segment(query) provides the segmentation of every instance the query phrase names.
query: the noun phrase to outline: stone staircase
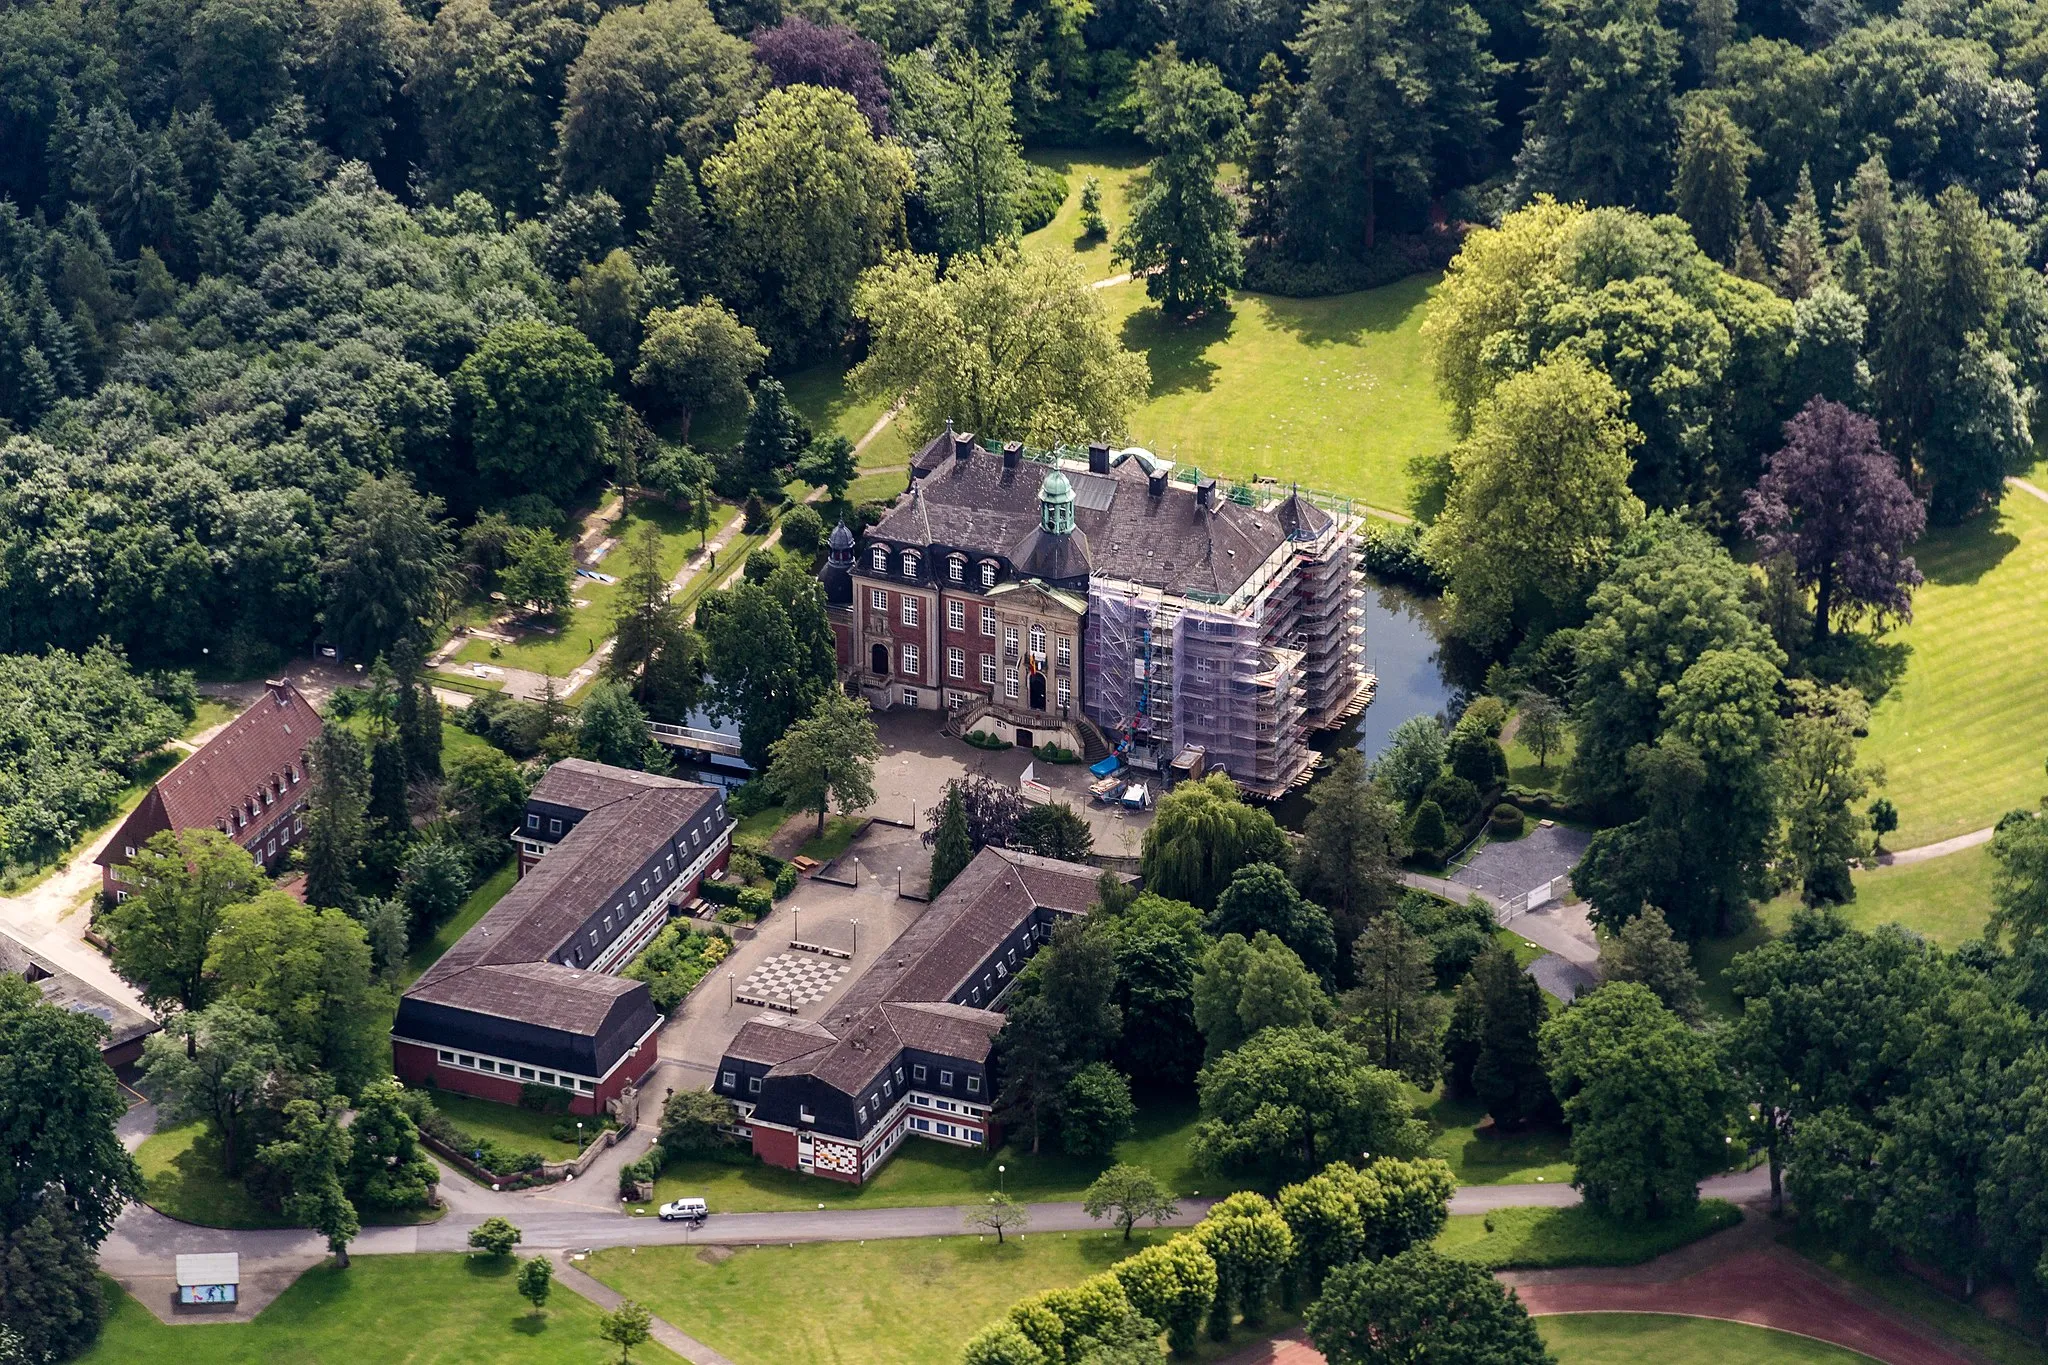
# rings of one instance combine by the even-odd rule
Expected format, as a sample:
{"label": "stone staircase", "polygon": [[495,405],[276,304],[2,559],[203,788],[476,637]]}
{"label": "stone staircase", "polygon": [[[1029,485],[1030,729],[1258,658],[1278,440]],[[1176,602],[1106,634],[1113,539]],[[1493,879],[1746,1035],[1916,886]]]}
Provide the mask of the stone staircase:
{"label": "stone staircase", "polygon": [[1084,745],[1082,757],[1086,763],[1093,764],[1113,753],[1113,748],[1099,727],[1087,716],[1077,713],[1073,719]]}

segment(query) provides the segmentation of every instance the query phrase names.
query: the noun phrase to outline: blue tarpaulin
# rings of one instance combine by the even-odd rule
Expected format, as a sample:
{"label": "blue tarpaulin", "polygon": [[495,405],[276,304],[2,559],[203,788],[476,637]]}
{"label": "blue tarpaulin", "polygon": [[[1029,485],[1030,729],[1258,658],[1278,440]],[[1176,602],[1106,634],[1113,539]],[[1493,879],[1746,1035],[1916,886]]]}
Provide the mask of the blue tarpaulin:
{"label": "blue tarpaulin", "polygon": [[1119,770],[1122,765],[1120,759],[1113,755],[1090,766],[1089,772],[1096,778],[1106,777]]}

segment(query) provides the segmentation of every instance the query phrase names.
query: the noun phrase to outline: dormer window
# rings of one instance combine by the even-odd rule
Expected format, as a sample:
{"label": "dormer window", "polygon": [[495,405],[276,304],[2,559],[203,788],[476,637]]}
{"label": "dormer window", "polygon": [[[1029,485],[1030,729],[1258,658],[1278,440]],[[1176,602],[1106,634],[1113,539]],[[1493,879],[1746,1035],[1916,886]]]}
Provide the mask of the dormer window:
{"label": "dormer window", "polygon": [[963,556],[955,555],[950,558],[948,568],[948,575],[951,582],[958,583],[963,583],[965,579],[966,562]]}
{"label": "dormer window", "polygon": [[992,587],[995,583],[997,574],[997,565],[992,562],[986,561],[981,564],[980,569],[981,586],[985,589]]}
{"label": "dormer window", "polygon": [[872,551],[872,565],[874,570],[878,572],[888,572],[888,552],[885,547],[878,545]]}
{"label": "dormer window", "polygon": [[916,551],[905,551],[902,556],[902,566],[901,571],[904,576],[914,578],[919,575],[921,556]]}

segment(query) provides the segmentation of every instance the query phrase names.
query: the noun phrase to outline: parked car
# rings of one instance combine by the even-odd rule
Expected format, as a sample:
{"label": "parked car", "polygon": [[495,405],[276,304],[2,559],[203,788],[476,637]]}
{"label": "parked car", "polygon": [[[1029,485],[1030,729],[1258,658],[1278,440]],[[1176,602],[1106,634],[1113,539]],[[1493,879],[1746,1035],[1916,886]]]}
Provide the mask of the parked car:
{"label": "parked car", "polygon": [[659,1209],[659,1218],[664,1221],[686,1221],[694,1225],[701,1225],[709,1215],[706,1200],[699,1198],[682,1198],[663,1205]]}

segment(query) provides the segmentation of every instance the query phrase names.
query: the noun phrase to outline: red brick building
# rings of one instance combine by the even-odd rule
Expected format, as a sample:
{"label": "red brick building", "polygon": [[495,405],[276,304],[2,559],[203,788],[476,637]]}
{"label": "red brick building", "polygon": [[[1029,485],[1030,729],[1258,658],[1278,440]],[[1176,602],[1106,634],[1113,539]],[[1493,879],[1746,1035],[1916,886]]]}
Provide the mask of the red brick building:
{"label": "red brick building", "polygon": [[110,901],[120,901],[128,895],[126,868],[149,838],[165,830],[216,828],[250,853],[267,873],[274,873],[303,834],[308,785],[306,751],[322,727],[317,711],[287,680],[267,681],[265,694],[205,745],[156,783],[95,860],[103,868],[103,888]]}
{"label": "red brick building", "polygon": [[594,1114],[646,1077],[658,1060],[657,1033],[663,1022],[644,984],[616,975],[661,931],[672,911],[692,900],[703,877],[725,868],[733,823],[719,788],[573,759],[555,764],[533,790],[513,838],[522,856],[520,881],[402,996],[392,1032],[395,1071],[407,1084],[424,1084],[515,1104],[528,1084],[568,1091],[572,1113]]}

